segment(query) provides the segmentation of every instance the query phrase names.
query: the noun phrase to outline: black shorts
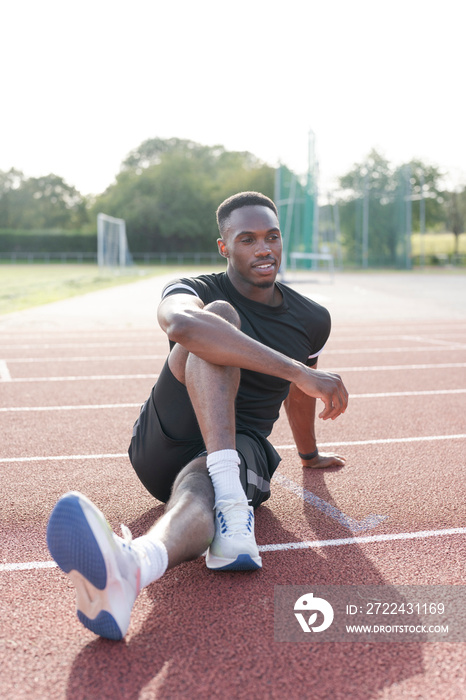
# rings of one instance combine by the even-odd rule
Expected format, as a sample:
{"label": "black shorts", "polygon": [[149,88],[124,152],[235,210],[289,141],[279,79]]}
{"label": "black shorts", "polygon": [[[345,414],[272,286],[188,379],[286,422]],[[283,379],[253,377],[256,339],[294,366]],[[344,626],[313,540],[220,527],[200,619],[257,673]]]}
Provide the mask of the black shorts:
{"label": "black shorts", "polygon": [[[193,408],[185,386],[176,379],[170,370],[167,361],[148,399],[142,407],[140,414],[134,426],[132,440],[128,451],[131,463],[142,483],[151,494],[160,501],[167,502],[177,475],[190,461],[205,453],[205,447]],[[248,499],[255,508],[270,497],[270,482],[272,475],[280,461],[280,457],[265,437],[255,431],[244,428],[238,428],[236,436],[236,446],[240,459],[240,478]]]}

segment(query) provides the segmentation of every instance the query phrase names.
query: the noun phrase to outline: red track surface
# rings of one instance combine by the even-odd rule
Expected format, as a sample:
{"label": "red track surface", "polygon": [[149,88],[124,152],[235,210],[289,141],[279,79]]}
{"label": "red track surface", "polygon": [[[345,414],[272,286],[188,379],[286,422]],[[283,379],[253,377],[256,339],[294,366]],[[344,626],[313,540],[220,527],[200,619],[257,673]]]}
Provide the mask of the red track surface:
{"label": "red track surface", "polygon": [[[59,495],[74,488],[88,495],[105,513],[115,531],[123,521],[138,537],[163,510],[139,484],[125,455],[133,423],[163,361],[167,345],[162,333],[151,325],[160,282],[143,282],[122,292],[114,290],[0,319],[0,381],[1,471],[2,569],[0,573],[0,685],[2,698],[246,698],[466,698],[465,643],[278,643],[274,641],[274,585],[359,584],[395,585],[436,584],[465,586],[465,533],[263,553],[264,570],[252,573],[216,574],[207,570],[202,559],[179,566],[143,591],[136,602],[127,639],[117,644],[93,637],[74,617],[74,589],[58,568],[13,569],[13,563],[51,562],[44,539],[48,516]],[[371,514],[388,516],[375,529],[356,533],[276,482],[271,500],[256,512],[256,532],[259,545],[466,528],[465,431],[466,383],[466,330],[465,277],[428,277],[390,275],[337,277],[335,285],[297,285],[298,289],[330,306],[334,320],[332,338],[319,366],[340,369],[351,395],[349,411],[335,422],[318,425],[320,449],[328,445],[348,458],[345,469],[302,472],[286,419],[282,415],[271,438],[283,456],[280,473],[359,523]],[[140,293],[148,305],[132,315],[130,302],[140,302]]]}

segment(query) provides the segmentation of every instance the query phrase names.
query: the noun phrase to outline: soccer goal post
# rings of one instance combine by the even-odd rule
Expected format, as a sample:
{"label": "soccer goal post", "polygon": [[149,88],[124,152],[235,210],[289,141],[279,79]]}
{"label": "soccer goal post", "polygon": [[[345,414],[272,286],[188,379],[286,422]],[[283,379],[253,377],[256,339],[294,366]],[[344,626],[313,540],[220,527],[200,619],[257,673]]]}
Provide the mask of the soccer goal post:
{"label": "soccer goal post", "polygon": [[98,247],[97,254],[99,267],[124,267],[132,264],[132,257],[129,250],[126,233],[125,220],[117,218],[101,213],[97,214],[97,241]]}

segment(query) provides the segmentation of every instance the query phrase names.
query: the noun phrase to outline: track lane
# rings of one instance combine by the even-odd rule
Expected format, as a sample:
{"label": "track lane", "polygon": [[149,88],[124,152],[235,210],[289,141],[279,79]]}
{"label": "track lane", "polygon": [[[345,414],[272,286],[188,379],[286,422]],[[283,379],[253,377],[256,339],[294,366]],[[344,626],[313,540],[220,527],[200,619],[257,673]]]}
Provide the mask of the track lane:
{"label": "track lane", "polygon": [[[70,453],[84,454],[121,452],[129,443],[133,425],[139,413],[139,408],[131,408],[53,412],[45,411],[38,416],[38,412],[0,412],[0,432],[10,437],[1,450],[1,458],[63,454],[63,445],[67,445]],[[464,431],[465,394],[442,394],[435,396],[435,412],[431,407],[429,397],[423,396],[388,397],[381,399],[363,399],[352,402],[351,409],[334,421],[318,421],[318,442],[329,442],[415,436],[459,434]],[[273,432],[273,444],[287,443],[287,421],[283,414]],[[35,440],[30,440],[32,434]]]}
{"label": "track lane", "polygon": [[[219,585],[219,576],[207,571],[202,560],[184,564],[144,591],[136,603],[128,637],[121,646],[98,640],[79,625],[74,616],[74,594],[66,577],[56,570],[0,573],[0,610],[7,646],[3,646],[0,682],[7,692],[19,680],[21,688],[13,691],[16,698],[109,698],[128,697],[126,679],[131,678],[131,697],[175,697],[184,692],[193,697],[215,697],[221,686],[240,698],[245,689],[257,697],[290,697],[290,677],[299,696],[326,697],[458,698],[464,687],[464,645],[315,644],[307,648],[273,643],[273,586],[300,583],[348,583],[434,583],[464,585],[464,536],[448,536],[423,540],[384,542],[307,550],[264,553],[264,570],[253,576],[227,574]],[[460,497],[464,442],[352,446],[340,449],[349,457],[346,469],[326,473],[321,483],[316,473],[303,473],[291,450],[285,450],[280,470],[357,518],[384,505],[391,517],[377,530],[403,532],[405,524],[464,522],[464,509],[452,509]],[[22,549],[21,554],[42,553],[48,557],[44,537],[46,519],[56,499],[69,485],[88,493],[109,516],[115,531],[122,519],[139,535],[149,526],[161,509],[141,488],[126,459],[67,463],[12,464],[6,472],[14,485],[8,505],[6,540]],[[262,544],[313,538],[319,540],[345,538],[349,532],[277,486],[270,501],[257,512],[257,535]],[[351,440],[359,440],[374,400],[354,401],[345,417],[355,416],[345,427]],[[106,390],[114,398],[128,395],[124,382],[114,383],[111,389],[95,381],[97,402]],[[341,439],[338,421],[329,425],[319,423],[319,442],[323,443],[322,428],[328,441]],[[27,449],[33,449],[41,421],[22,424],[30,427]],[[437,397],[423,399],[433,419],[441,413]],[[44,383],[37,390],[37,396],[57,397],[61,392]],[[78,400],[86,402],[86,393],[68,383],[61,385]],[[290,430],[280,423],[279,442],[290,443]],[[9,397],[21,400],[20,390],[30,390],[27,385],[16,385]],[[397,421],[410,435],[408,418],[403,413]],[[210,602],[208,611],[200,602],[200,589]],[[438,361],[439,351],[418,353]],[[396,398],[393,409],[405,406],[405,398]],[[374,430],[382,412],[368,422]],[[357,404],[367,403],[364,415],[358,412]],[[64,430],[62,448],[72,434]],[[453,411],[464,408],[464,402],[454,406]],[[376,382],[382,375],[370,372]],[[416,372],[405,372],[410,381]],[[145,380],[140,380],[146,399]],[[11,388],[4,382],[1,393]],[[365,325],[366,336],[373,329]]]}

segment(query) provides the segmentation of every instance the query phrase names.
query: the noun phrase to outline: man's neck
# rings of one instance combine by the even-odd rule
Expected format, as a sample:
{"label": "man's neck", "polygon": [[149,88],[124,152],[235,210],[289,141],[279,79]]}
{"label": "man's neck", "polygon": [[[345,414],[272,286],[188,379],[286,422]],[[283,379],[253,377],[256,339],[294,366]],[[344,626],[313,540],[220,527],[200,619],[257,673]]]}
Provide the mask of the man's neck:
{"label": "man's neck", "polygon": [[230,282],[241,295],[255,302],[274,307],[279,306],[282,302],[282,294],[275,282],[271,286],[265,287],[260,287],[256,285],[253,285],[233,274],[227,269],[226,273]]}

